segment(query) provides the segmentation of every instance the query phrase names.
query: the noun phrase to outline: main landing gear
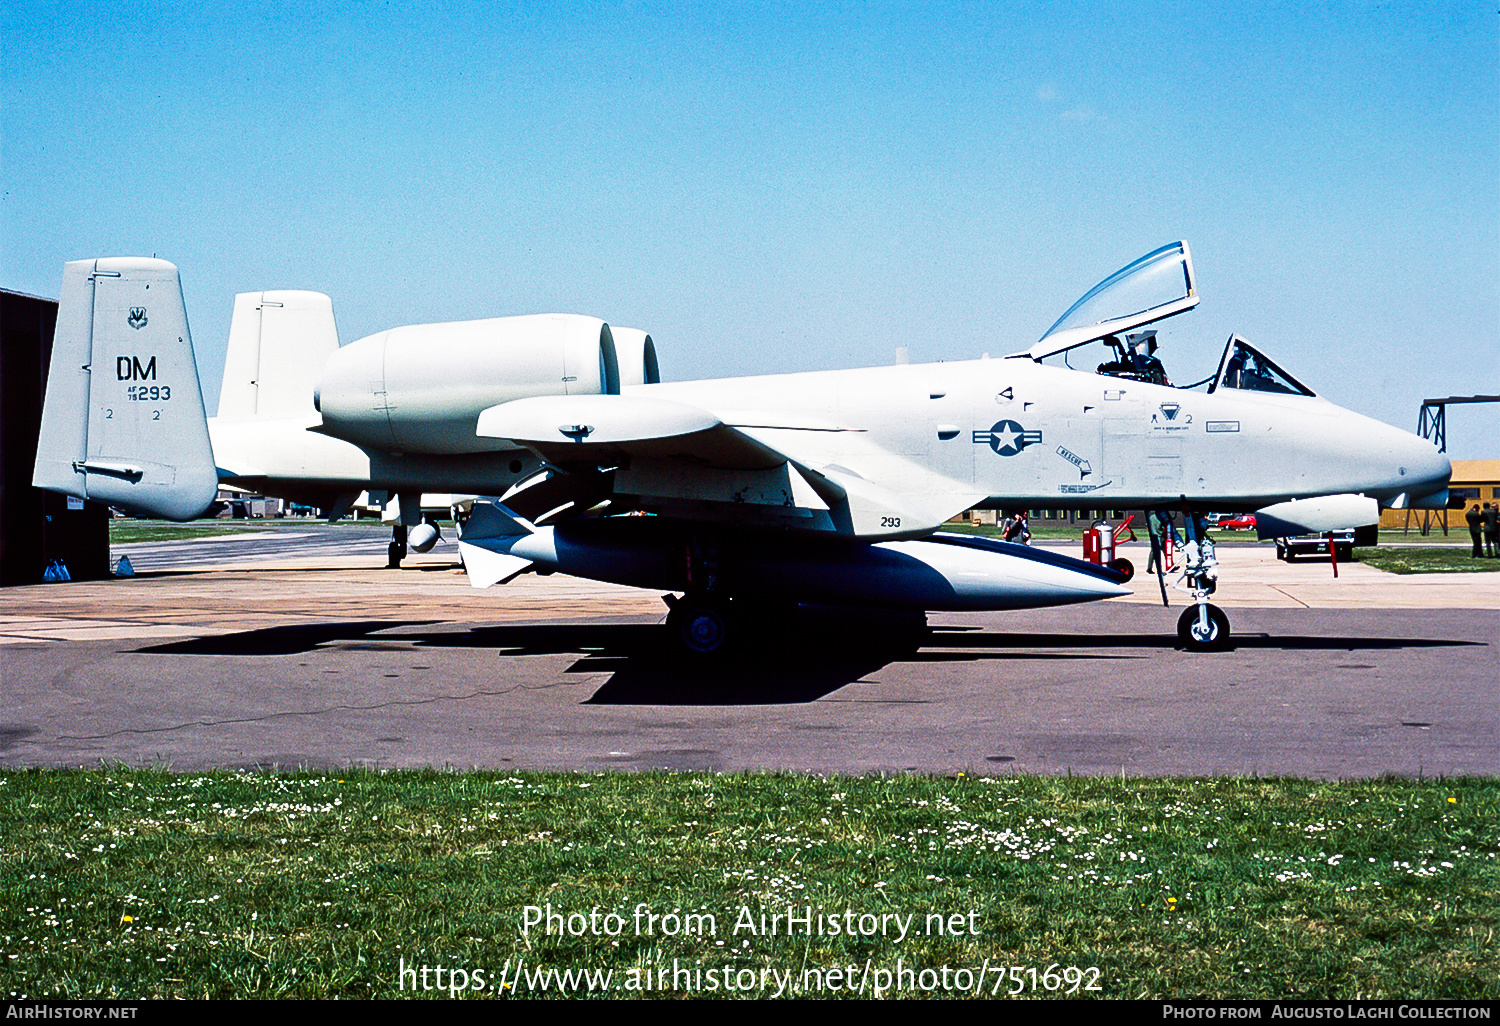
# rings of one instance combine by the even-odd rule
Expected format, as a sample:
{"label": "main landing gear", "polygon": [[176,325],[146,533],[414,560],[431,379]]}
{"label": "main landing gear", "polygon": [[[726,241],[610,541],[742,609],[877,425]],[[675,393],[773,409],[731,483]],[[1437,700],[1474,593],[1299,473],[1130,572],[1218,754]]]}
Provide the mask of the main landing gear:
{"label": "main landing gear", "polygon": [[669,646],[679,654],[695,660],[716,660],[730,653],[753,659],[757,654],[754,647],[756,640],[773,639],[784,640],[798,630],[798,606],[793,603],[778,603],[730,597],[722,592],[689,591],[680,597],[669,595],[663,597],[669,608],[666,624]]}
{"label": "main landing gear", "polygon": [[691,656],[702,657],[716,657],[727,649],[730,640],[732,619],[728,599],[688,593],[681,598],[669,601],[670,610],[666,622],[668,633],[674,647]]}

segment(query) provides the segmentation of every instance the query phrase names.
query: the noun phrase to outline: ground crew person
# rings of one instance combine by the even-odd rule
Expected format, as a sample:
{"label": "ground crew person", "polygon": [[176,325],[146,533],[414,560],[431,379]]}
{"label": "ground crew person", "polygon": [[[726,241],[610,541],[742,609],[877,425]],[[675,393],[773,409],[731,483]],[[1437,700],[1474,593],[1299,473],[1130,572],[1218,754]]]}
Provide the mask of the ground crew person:
{"label": "ground crew person", "polygon": [[1147,514],[1147,524],[1151,547],[1151,554],[1146,573],[1158,572],[1164,574],[1172,571],[1174,567],[1164,564],[1167,537],[1176,541],[1176,530],[1169,511],[1158,509]]}

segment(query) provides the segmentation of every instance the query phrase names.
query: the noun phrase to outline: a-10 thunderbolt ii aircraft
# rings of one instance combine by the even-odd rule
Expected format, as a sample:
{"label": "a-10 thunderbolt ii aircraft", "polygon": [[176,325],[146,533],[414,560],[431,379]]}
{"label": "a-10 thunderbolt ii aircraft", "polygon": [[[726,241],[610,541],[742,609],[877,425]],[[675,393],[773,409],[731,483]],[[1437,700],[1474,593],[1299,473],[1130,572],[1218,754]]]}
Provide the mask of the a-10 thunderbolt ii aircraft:
{"label": "a-10 thunderbolt ii aircraft", "polygon": [[[459,543],[472,583],[483,588],[533,569],[674,592],[667,626],[686,650],[711,654],[764,621],[749,614],[767,606],[803,603],[914,610],[994,610],[1075,603],[1125,594],[1123,573],[1046,550],[939,531],[944,521],[972,507],[1258,511],[1263,534],[1295,534],[1373,524],[1381,507],[1443,508],[1451,466],[1429,442],[1327,402],[1243,340],[1232,336],[1206,392],[1169,387],[1146,352],[1130,353],[1131,333],[1199,303],[1189,248],[1180,241],[1149,253],[1097,284],[1028,350],[1006,358],[661,384],[652,339],[581,315],[540,315],[394,328],[339,348],[329,299],[312,292],[255,292],[237,297],[218,418],[205,419],[177,268],[157,259],[113,258],[67,264],[33,483],[144,514],[187,520],[205,511],[221,482],[316,505],[335,518],[365,489],[398,494],[404,521],[416,525],[423,491],[495,496],[474,506]],[[1209,600],[1217,573],[1209,547],[1188,545],[1183,579],[1194,600],[1178,625],[1187,648],[1216,648],[1228,641],[1229,621]],[[1091,373],[1042,362],[1098,341],[1114,345],[1120,358]]]}

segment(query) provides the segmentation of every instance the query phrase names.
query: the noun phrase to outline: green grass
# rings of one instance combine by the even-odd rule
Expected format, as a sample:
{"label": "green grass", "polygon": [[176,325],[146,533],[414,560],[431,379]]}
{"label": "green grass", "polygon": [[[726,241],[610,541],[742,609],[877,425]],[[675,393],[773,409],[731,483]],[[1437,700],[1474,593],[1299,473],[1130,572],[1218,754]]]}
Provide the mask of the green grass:
{"label": "green grass", "polygon": [[[1029,523],[1033,540],[1050,540],[1065,539],[1081,543],[1082,531],[1090,525],[1081,521],[1072,527],[1064,523],[1033,520]],[[945,532],[968,534],[999,538],[1004,534],[1000,526],[949,522],[943,524],[938,530]]]}
{"label": "green grass", "polygon": [[1469,550],[1471,543],[1466,531],[1461,532],[1456,530],[1445,536],[1437,526],[1425,537],[1414,528],[1406,532],[1399,528],[1384,528],[1379,531],[1379,545],[1402,546],[1463,547],[1465,551]]}
{"label": "green grass", "polygon": [[[1033,540],[1055,540],[1064,539],[1082,544],[1082,532],[1093,524],[1091,520],[1080,517],[1072,526],[1065,521],[1033,519],[1029,522]],[[1002,533],[998,526],[982,525],[948,522],[939,529],[945,531],[999,537]],[[1253,542],[1257,539],[1254,531],[1221,531],[1213,530],[1209,532],[1214,541]],[[1140,544],[1149,546],[1149,536],[1139,516],[1131,525]],[[1112,525],[1118,528],[1119,521],[1111,520]]]}
{"label": "green grass", "polygon": [[[110,522],[110,543],[117,544],[140,542],[182,540],[281,530],[292,531],[331,526],[322,519],[302,518],[263,519],[259,520],[207,519],[180,523],[162,520],[127,518],[112,518]],[[348,520],[338,521],[337,526],[344,528],[390,531],[390,527],[368,517],[358,521]],[[451,525],[451,521],[441,521],[445,529]]]}
{"label": "green grass", "polygon": [[257,532],[269,529],[266,525],[247,521],[217,520],[176,523],[168,521],[115,518],[109,521],[110,544],[163,541],[215,537]]}
{"label": "green grass", "polygon": [[[647,996],[684,996],[671,988],[673,965],[802,980],[804,971],[869,966],[896,996],[921,996],[943,971],[988,993],[999,982],[994,967],[1022,967],[1020,986],[1045,996],[1045,970],[1097,967],[1097,997],[1500,997],[1493,932],[1500,917],[1497,863],[1500,781],[1477,779],[1336,782],[1287,779],[828,778],[789,775],[351,773],[347,775],[176,775],[164,771],[28,772],[0,775],[0,986],[9,997],[388,997],[422,991],[420,976],[402,978],[404,965],[463,969],[477,993],[531,995],[537,990],[514,981],[520,959],[527,969],[610,972],[611,994],[664,967],[666,988]],[[735,932],[739,919],[812,907],[812,915],[913,915],[906,938]],[[595,918],[581,937],[543,922],[521,936],[527,907]],[[715,932],[668,936],[648,916],[713,914]],[[954,934],[925,935],[929,915],[941,915]]]}
{"label": "green grass", "polygon": [[1500,559],[1472,558],[1470,547],[1456,548],[1444,548],[1433,546],[1383,546],[1375,548],[1357,548],[1354,553],[1356,560],[1381,570],[1399,574],[1493,572],[1500,571]]}

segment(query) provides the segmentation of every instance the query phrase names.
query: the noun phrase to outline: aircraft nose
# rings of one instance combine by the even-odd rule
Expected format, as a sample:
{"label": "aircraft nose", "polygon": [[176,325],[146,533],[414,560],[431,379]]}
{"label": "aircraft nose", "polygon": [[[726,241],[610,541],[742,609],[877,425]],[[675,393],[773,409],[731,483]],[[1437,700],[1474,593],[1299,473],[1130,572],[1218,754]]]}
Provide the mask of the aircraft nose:
{"label": "aircraft nose", "polygon": [[1446,494],[1452,471],[1450,460],[1430,442],[1412,435],[1400,458],[1402,462],[1398,470],[1404,479],[1403,484],[1411,504],[1416,506],[1422,498],[1432,497],[1446,504]]}

